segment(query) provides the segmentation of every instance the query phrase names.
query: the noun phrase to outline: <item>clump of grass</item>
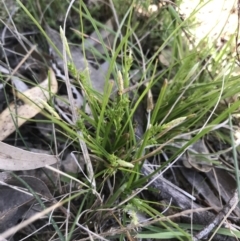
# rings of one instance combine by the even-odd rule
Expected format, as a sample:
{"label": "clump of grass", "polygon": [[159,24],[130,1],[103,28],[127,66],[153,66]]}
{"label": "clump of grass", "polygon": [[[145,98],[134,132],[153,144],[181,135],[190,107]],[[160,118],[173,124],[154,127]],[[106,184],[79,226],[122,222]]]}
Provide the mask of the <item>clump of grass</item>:
{"label": "clump of grass", "polygon": [[[65,135],[80,152],[79,138],[85,143],[90,153],[96,182],[95,190],[82,188],[81,201],[68,198],[64,200],[75,203],[76,211],[68,225],[67,240],[71,240],[74,230],[82,224],[92,230],[97,227],[97,231],[103,229],[106,233],[112,224],[121,233],[121,228],[132,224],[137,226],[141,221],[141,216],[153,219],[162,215],[161,211],[165,209],[158,203],[153,194],[155,190],[141,190],[146,183],[147,177],[142,176],[141,169],[145,157],[155,158],[167,149],[167,145],[163,148],[164,143],[172,143],[181,134],[195,131],[195,135],[186,145],[171,156],[168,161],[163,163],[157,162],[158,170],[162,170],[175,159],[177,155],[181,153],[185,147],[193,143],[203,136],[210,133],[232,113],[238,109],[239,101],[232,103],[228,108],[221,105],[222,101],[239,92],[238,77],[230,77],[234,64],[233,60],[222,68],[221,61],[227,51],[226,47],[219,52],[212,48],[210,57],[208,48],[199,51],[197,46],[190,50],[185,42],[187,37],[183,35],[186,22],[179,17],[178,13],[171,5],[167,5],[155,15],[149,17],[147,22],[142,28],[137,25],[136,9],[134,4],[125,5],[130,6],[126,14],[121,17],[123,4],[119,5],[119,0],[115,5],[116,14],[120,11],[118,22],[120,28],[115,34],[115,45],[111,52],[107,50],[102,58],[110,61],[110,66],[106,81],[110,84],[105,86],[104,94],[100,95],[91,89],[85,81],[80,82],[85,91],[87,100],[91,110],[91,117],[79,109],[77,122],[72,125],[46,114],[52,122],[60,126],[64,131]],[[137,231],[139,238],[149,238],[191,240],[191,236],[187,230],[187,226],[169,220],[160,222],[159,226],[142,226],[142,230]],[[130,70],[143,65],[139,84],[149,79],[145,89],[130,94],[123,91],[131,87]],[[145,29],[155,23],[157,15],[161,24],[161,31],[157,32],[151,27],[149,40],[159,38],[159,43],[153,41],[154,48],[145,49],[141,43],[136,44],[145,33]],[[80,27],[84,31],[83,21],[90,21],[94,30],[99,33],[98,27],[101,23],[93,19],[85,4],[81,2],[77,11],[80,17]],[[139,139],[136,135],[137,121],[136,113],[138,108],[142,108],[143,115],[146,119],[142,127],[144,131]],[[167,48],[171,50],[171,55],[168,66],[161,65],[158,61],[159,54]],[[154,104],[146,113],[143,107],[143,101],[150,101],[149,92],[152,88]],[[134,230],[128,230],[119,236],[118,231],[111,239],[118,238],[122,240]],[[79,178],[91,187],[91,181],[86,175]],[[114,84],[118,89],[118,93],[114,98],[110,98]],[[87,78],[85,72],[79,73],[75,72],[76,80],[81,74],[81,79]],[[109,81],[110,75],[114,76],[115,83]],[[149,58],[145,56],[149,49],[152,54]],[[24,9],[27,16],[31,15],[29,11]],[[71,62],[70,71],[75,70]],[[211,64],[211,69],[207,70]]]}

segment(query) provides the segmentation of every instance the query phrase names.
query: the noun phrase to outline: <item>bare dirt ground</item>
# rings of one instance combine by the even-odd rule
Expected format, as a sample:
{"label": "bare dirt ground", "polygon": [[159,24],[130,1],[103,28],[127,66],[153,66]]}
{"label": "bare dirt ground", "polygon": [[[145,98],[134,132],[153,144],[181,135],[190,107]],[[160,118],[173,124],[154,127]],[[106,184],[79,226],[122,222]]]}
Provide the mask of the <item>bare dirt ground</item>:
{"label": "bare dirt ground", "polygon": [[229,39],[233,35],[237,34],[238,21],[237,2],[236,0],[211,0],[203,1],[195,0],[191,1],[187,0],[183,0],[183,2],[180,6],[180,11],[185,17],[189,17],[191,13],[195,10],[199,9],[195,15],[196,21],[195,26],[191,29],[193,29],[193,34],[195,35],[197,43],[206,36],[208,35],[209,41],[213,42],[219,39],[220,40],[225,41]]}

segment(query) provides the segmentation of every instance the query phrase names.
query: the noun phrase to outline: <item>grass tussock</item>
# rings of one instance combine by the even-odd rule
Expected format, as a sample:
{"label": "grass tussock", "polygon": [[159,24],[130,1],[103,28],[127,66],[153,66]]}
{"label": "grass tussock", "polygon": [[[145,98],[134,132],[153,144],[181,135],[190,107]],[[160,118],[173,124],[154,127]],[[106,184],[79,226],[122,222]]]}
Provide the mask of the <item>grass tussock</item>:
{"label": "grass tussock", "polygon": [[[52,153],[61,157],[62,153],[57,151],[61,144],[82,155],[85,165],[80,173],[60,172],[57,168],[53,171],[59,175],[59,185],[55,187],[53,195],[56,200],[61,200],[62,204],[71,215],[64,219],[58,216],[57,212],[49,217],[52,224],[51,233],[61,240],[72,240],[90,237],[108,240],[132,240],[134,236],[140,239],[185,240],[192,240],[190,229],[196,231],[204,226],[184,224],[177,218],[167,218],[170,212],[182,214],[180,208],[168,203],[158,200],[158,194],[162,190],[157,190],[148,183],[150,176],[144,176],[141,170],[146,159],[154,166],[155,173],[173,173],[174,165],[178,165],[178,160],[187,148],[202,138],[213,137],[231,147],[234,141],[230,130],[235,128],[238,121],[236,113],[239,109],[239,77],[234,75],[236,64],[231,52],[235,40],[233,36],[221,49],[206,44],[207,36],[195,47],[189,24],[194,20],[194,13],[187,19],[183,19],[175,5],[166,3],[159,4],[156,11],[149,13],[150,1],[121,1],[97,2],[88,5],[82,1],[69,2],[47,1],[27,2],[25,6],[23,1],[17,0],[18,8],[16,23],[24,30],[23,20],[40,33],[42,39],[47,40],[54,48],[54,43],[48,37],[43,24],[45,22],[58,32],[61,24],[66,58],[63,57],[67,71],[74,79],[74,85],[84,93],[85,103],[82,109],[72,110],[76,115],[71,124],[55,113],[53,101],[49,101],[42,113],[54,127],[51,138],[45,141]],[[72,42],[79,46],[81,44],[84,57],[90,55],[92,61],[99,67],[102,62],[107,61],[109,65],[105,78],[104,92],[100,93],[92,88],[88,70],[78,72],[69,50]],[[112,47],[105,41],[101,33],[105,25],[104,11],[113,18],[114,26],[110,31],[113,38]],[[88,37],[94,31],[103,51],[93,47],[88,48]],[[207,159],[208,164],[225,168],[221,162]],[[217,234],[234,235],[224,228],[220,228]],[[181,142],[187,134],[192,137],[176,148],[175,143]],[[229,168],[237,173],[237,163]],[[39,203],[43,205],[34,190],[30,190],[36,197]],[[85,112],[88,107],[91,114]],[[66,16],[67,21],[65,26],[64,20]],[[166,217],[164,211],[168,211]]]}

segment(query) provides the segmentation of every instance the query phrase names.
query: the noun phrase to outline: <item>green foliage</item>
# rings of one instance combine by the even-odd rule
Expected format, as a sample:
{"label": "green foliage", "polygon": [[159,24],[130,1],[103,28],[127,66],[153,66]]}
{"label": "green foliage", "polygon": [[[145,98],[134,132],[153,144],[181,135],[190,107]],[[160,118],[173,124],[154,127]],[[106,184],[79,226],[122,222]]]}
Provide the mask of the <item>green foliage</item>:
{"label": "green foliage", "polygon": [[[177,151],[169,160],[157,168],[160,170],[173,161],[182,151],[186,147],[193,143],[204,135],[209,133],[235,111],[239,109],[239,101],[230,104],[229,108],[225,107],[220,104],[225,99],[239,93],[239,78],[231,76],[234,64],[233,59],[228,59],[228,63],[222,68],[221,62],[227,58],[230,44],[219,51],[213,48],[199,51],[197,47],[189,50],[187,36],[183,34],[188,26],[190,19],[183,21],[176,10],[170,5],[161,8],[150,16],[140,16],[136,13],[141,6],[146,11],[151,1],[131,1],[125,0],[123,5],[120,0],[115,0],[114,4],[119,18],[119,28],[115,34],[114,48],[110,51],[106,51],[102,55],[96,51],[96,56],[108,61],[110,65],[106,80],[109,84],[105,86],[103,95],[97,93],[90,86],[87,71],[78,72],[76,68],[72,63],[68,63],[69,72],[74,76],[78,85],[84,90],[86,101],[91,110],[91,115],[87,115],[82,109],[78,111],[78,120],[74,125],[70,125],[65,122],[45,113],[53,123],[59,124],[66,135],[77,147],[80,139],[85,142],[94,160],[94,176],[98,180],[96,190],[100,192],[107,186],[111,186],[111,194],[104,201],[98,209],[107,208],[130,214],[129,218],[125,217],[124,222],[130,222],[135,225],[139,224],[138,211],[153,219],[162,216],[154,204],[134,195],[135,191],[143,187],[146,183],[147,178],[142,176],[141,172],[142,162],[146,157],[155,157],[163,151],[162,145],[173,142],[181,133],[188,133],[192,130],[198,130],[195,135],[182,149]],[[138,238],[149,238],[190,240],[190,235],[186,229],[171,221],[158,223],[160,227],[145,227],[151,231],[147,235],[143,232],[138,234]],[[145,130],[141,140],[136,140],[134,116],[138,107],[147,99],[150,89],[154,94],[154,107],[148,110],[148,123],[144,126]],[[94,18],[82,0],[79,5],[74,6],[74,11],[79,17],[79,28],[84,32],[84,22],[91,22],[90,30],[95,30],[105,47],[99,31],[101,23]],[[142,91],[135,90],[130,94],[124,91],[131,86],[130,71],[136,67],[142,70],[140,83],[149,78],[148,83]],[[159,54],[167,48],[171,48],[171,56],[168,60],[169,64],[165,66],[158,61]],[[79,209],[79,213],[88,211],[96,201],[91,193],[88,203],[86,199]],[[27,15],[42,32],[41,27],[33,14],[22,6]],[[137,38],[141,38],[146,32],[150,33],[139,46]],[[151,53],[150,57],[142,50],[147,44],[152,45],[147,48]],[[112,99],[112,93],[116,84],[118,93]],[[49,12],[53,13],[54,5],[52,4]],[[111,74],[114,78],[114,82],[109,81]],[[157,31],[153,26],[161,26]],[[154,147],[156,151],[152,151],[149,147]],[[209,75],[209,68],[214,75]],[[94,207],[96,212],[103,212]],[[65,2],[61,7],[65,8]],[[81,130],[82,135],[78,135]]]}

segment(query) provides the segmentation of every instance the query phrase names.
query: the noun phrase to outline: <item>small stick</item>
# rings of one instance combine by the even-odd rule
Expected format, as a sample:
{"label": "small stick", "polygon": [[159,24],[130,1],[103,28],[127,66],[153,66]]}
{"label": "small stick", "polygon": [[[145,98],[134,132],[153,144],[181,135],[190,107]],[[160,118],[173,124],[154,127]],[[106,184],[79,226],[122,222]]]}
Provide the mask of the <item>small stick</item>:
{"label": "small stick", "polygon": [[239,202],[238,193],[237,189],[236,189],[232,197],[229,201],[225,206],[218,214],[214,219],[215,220],[211,220],[207,226],[193,237],[193,241],[197,241],[201,240],[206,237],[208,237],[208,236],[213,229],[218,226],[217,230],[214,233],[209,240],[212,240],[213,237],[217,231],[221,226],[221,225],[227,218],[233,210],[234,210],[238,203]]}

